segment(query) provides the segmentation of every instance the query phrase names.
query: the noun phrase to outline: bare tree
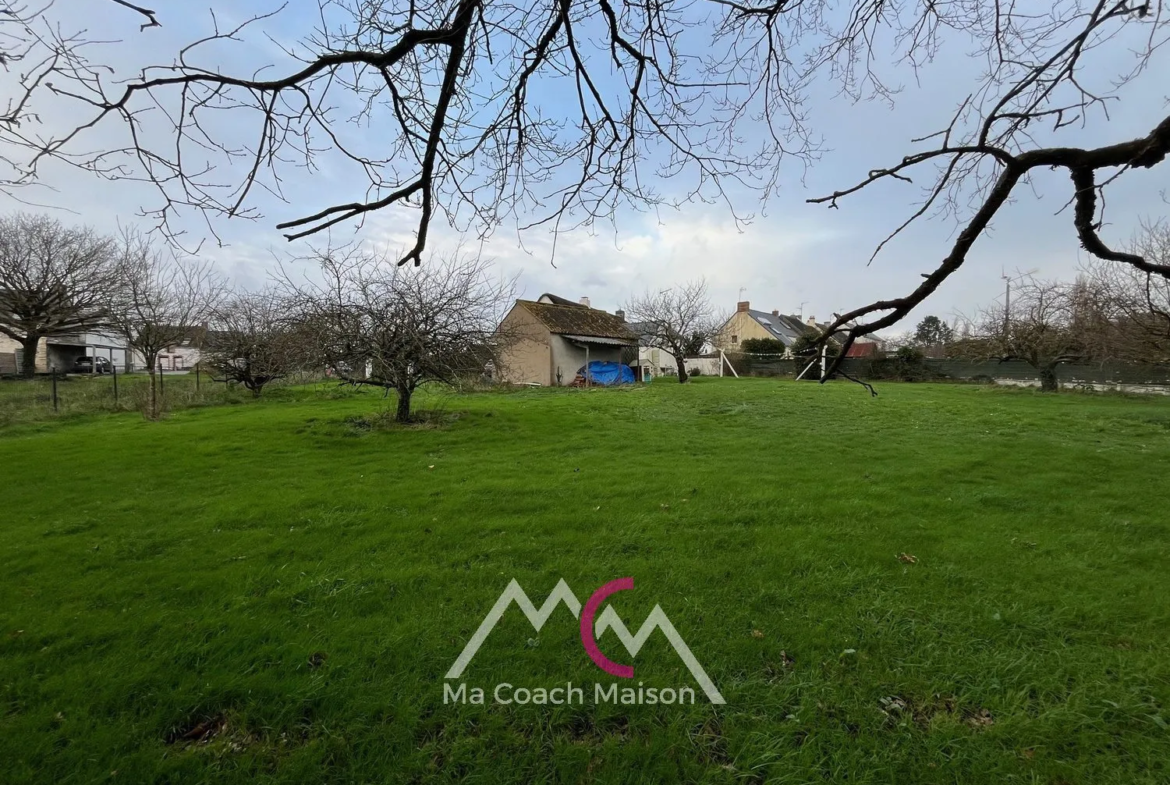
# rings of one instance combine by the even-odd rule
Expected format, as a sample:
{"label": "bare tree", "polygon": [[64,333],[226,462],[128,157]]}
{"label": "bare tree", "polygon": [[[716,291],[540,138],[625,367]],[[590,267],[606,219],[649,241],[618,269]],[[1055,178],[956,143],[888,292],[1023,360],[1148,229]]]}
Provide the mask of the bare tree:
{"label": "bare tree", "polygon": [[432,382],[453,385],[469,375],[482,375],[488,363],[499,362],[499,351],[508,338],[496,329],[514,299],[515,281],[492,278],[490,264],[477,258],[459,258],[437,261],[422,269],[404,269],[382,254],[353,246],[318,254],[325,281],[295,281],[286,275],[285,285],[303,320],[317,332],[321,359],[345,381],[382,387],[397,392],[396,421],[404,423],[411,420],[412,396],[421,384]]}
{"label": "bare tree", "polygon": [[147,237],[134,230],[124,230],[120,239],[115,286],[109,291],[108,310],[111,325],[143,359],[150,378],[149,417],[156,418],[161,414],[157,375],[162,370],[156,366],[158,355],[168,347],[178,345],[201,333],[217,302],[226,291],[225,281],[210,263],[193,259],[181,259],[155,247]]}
{"label": "bare tree", "polygon": [[241,384],[259,398],[264,387],[302,368],[310,356],[313,339],[294,318],[286,301],[274,289],[259,292],[234,294],[216,307],[211,326],[206,336],[201,360],[220,381]]}
{"label": "bare tree", "polygon": [[21,372],[26,378],[34,375],[37,350],[40,340],[98,329],[109,325],[108,299],[114,280],[114,245],[110,238],[101,235],[86,227],[69,227],[43,215],[16,214],[0,219],[0,332],[19,342],[23,350]]}
{"label": "bare tree", "polygon": [[[1131,267],[1091,260],[1085,267],[1086,280],[1101,293],[1106,304],[1110,324],[1109,339],[1113,356],[1118,359],[1141,362],[1170,362],[1170,279]],[[1144,223],[1131,242],[1130,252],[1148,259],[1156,264],[1170,266],[1170,222],[1161,220]]]}
{"label": "bare tree", "polygon": [[723,323],[710,299],[705,279],[699,279],[678,286],[653,292],[647,290],[643,295],[631,299],[625,307],[629,319],[638,325],[643,341],[649,345],[667,352],[676,360],[679,383],[685,383],[689,378],[684,364],[687,356],[701,351],[702,346],[713,339]]}
{"label": "bare tree", "polygon": [[1087,324],[1084,293],[1077,285],[1055,281],[1044,281],[1028,277],[1013,290],[1010,307],[1006,311],[1003,305],[996,305],[984,310],[981,316],[981,340],[970,342],[969,346],[985,358],[1024,361],[1038,372],[1043,392],[1056,392],[1059,388],[1055,371],[1060,364],[1091,358],[1093,345],[1091,325]]}
{"label": "bare tree", "polygon": [[[419,263],[436,216],[485,234],[505,219],[556,230],[610,217],[619,206],[645,207],[692,198],[722,199],[745,186],[766,197],[775,189],[781,161],[810,162],[819,151],[805,103],[809,90],[841,90],[848,98],[896,101],[901,71],[884,74],[881,62],[916,71],[929,67],[940,51],[967,53],[982,71],[972,81],[953,85],[957,103],[908,142],[917,148],[897,162],[872,169],[856,183],[812,201],[832,205],[878,183],[906,183],[922,169],[928,174],[922,197],[892,237],[923,216],[950,215],[960,226],[950,249],[912,292],[844,312],[821,335],[845,333],[842,359],[857,337],[891,326],[937,290],[963,263],[992,220],[1037,171],[1056,169],[1069,175],[1073,230],[1094,257],[1166,277],[1170,269],[1137,253],[1114,250],[1100,234],[1105,190],[1123,176],[1161,164],[1170,150],[1170,116],[1156,119],[1146,134],[1094,147],[1109,126],[1108,106],[1150,106],[1164,72],[1168,22],[1163,4],[1152,0],[1070,0],[1037,9],[999,0],[956,0],[892,5],[884,0],[850,0],[843,6],[823,0],[720,0],[574,3],[567,0],[418,0],[320,0],[314,28],[269,68],[233,71],[220,60],[226,48],[266,34],[267,14],[213,32],[182,49],[169,64],[109,77],[97,49],[61,46],[62,33],[47,39],[52,56],[23,72],[0,136],[7,146],[16,184],[36,182],[44,160],[55,159],[107,177],[143,179],[159,189],[151,214],[166,228],[177,210],[256,217],[262,191],[284,198],[283,182],[294,167],[315,168],[326,149],[339,168],[355,174],[354,199],[308,207],[277,225],[292,240],[385,209],[409,210],[417,216],[415,239],[399,261]],[[79,120],[73,126],[34,134],[40,104],[61,100]],[[665,199],[654,184],[684,176],[688,187],[676,200]],[[86,140],[104,131],[123,140],[96,150]],[[232,124],[215,122],[230,111]]]}

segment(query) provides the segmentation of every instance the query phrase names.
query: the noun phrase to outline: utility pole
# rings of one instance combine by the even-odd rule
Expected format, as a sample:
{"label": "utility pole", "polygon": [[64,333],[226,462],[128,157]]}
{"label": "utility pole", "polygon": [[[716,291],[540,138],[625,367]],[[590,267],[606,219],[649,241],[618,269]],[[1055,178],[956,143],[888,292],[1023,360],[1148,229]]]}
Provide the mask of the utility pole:
{"label": "utility pole", "polygon": [[1005,300],[1004,321],[1003,330],[1005,339],[1007,335],[1009,326],[1010,310],[1010,290],[1011,278],[1006,275],[1006,273],[1001,271],[1001,276],[1005,281]]}
{"label": "utility pole", "polygon": [[1004,322],[1003,328],[1006,337],[1010,323],[1010,301],[1011,281],[1026,278],[1031,276],[1039,271],[1035,268],[1024,273],[1019,273],[1015,276],[1007,276],[1001,267],[1001,277],[1005,282],[1005,299]]}

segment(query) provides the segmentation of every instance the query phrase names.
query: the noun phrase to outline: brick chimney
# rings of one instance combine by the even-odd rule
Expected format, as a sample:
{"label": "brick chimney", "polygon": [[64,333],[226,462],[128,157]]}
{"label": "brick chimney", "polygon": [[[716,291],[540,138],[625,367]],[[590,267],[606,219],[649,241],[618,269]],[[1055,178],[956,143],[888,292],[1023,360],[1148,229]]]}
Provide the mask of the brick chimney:
{"label": "brick chimney", "polygon": [[777,310],[773,310],[772,313],[773,316],[778,317],[780,316],[779,311]]}
{"label": "brick chimney", "polygon": [[750,308],[750,301],[741,301],[737,303],[737,312],[747,312]]}
{"label": "brick chimney", "polygon": [[619,309],[615,311],[615,315],[620,321],[625,322],[625,313],[623,309]]}
{"label": "brick chimney", "polygon": [[815,316],[810,315],[806,320],[806,324],[809,326],[814,327],[818,326],[816,321]]}
{"label": "brick chimney", "polygon": [[587,308],[591,307],[590,305],[590,301],[589,297],[580,297],[579,304]]}

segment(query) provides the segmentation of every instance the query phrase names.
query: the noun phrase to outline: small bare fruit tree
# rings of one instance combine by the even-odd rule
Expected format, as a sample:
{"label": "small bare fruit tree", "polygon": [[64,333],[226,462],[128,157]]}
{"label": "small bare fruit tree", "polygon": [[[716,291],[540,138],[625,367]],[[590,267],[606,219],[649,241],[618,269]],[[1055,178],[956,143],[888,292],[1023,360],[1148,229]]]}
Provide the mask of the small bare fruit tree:
{"label": "small bare fruit tree", "polygon": [[293,316],[288,302],[275,290],[269,289],[264,291],[236,293],[227,298],[216,308],[204,342],[202,361],[218,381],[243,385],[256,397],[260,396],[264,387],[304,367],[311,357],[312,337]]}
{"label": "small bare fruit tree", "polygon": [[515,281],[494,277],[490,264],[477,258],[452,258],[432,261],[421,268],[403,267],[384,255],[357,246],[318,253],[321,277],[296,281],[286,274],[285,287],[303,322],[313,328],[320,360],[344,381],[381,387],[397,391],[396,421],[410,422],[413,393],[425,382],[456,385],[460,380],[483,375],[489,363],[499,364],[499,352],[508,337],[496,329],[515,296]]}
{"label": "small bare fruit tree", "polygon": [[[1156,273],[1145,271],[1129,266],[1120,266],[1094,259],[1086,265],[1085,272],[1088,283],[1101,292],[1107,305],[1111,329],[1109,339],[1115,359],[1141,362],[1170,362],[1170,279]],[[1170,269],[1170,221],[1145,222],[1131,243],[1129,251],[1149,260],[1153,264]]]}
{"label": "small bare fruit tree", "polygon": [[641,334],[642,342],[669,353],[676,360],[679,383],[684,383],[689,378],[684,364],[687,356],[702,351],[702,347],[714,337],[723,323],[710,299],[705,279],[699,279],[681,285],[652,292],[648,290],[642,295],[631,299],[625,306],[628,318],[634,323]]}
{"label": "small bare fruit tree", "polygon": [[984,310],[980,318],[983,341],[977,344],[980,354],[989,359],[1024,361],[1039,373],[1042,391],[1055,392],[1058,388],[1056,369],[1060,364],[1089,358],[1090,350],[1089,333],[1079,328],[1081,311],[1078,307],[1078,288],[1075,284],[1026,278],[1013,291],[1009,310],[999,304]]}
{"label": "small bare fruit tree", "polygon": [[132,230],[125,230],[120,238],[115,284],[109,292],[108,309],[110,324],[143,359],[150,378],[150,391],[146,415],[153,419],[160,416],[162,408],[158,393],[158,355],[168,348],[189,341],[203,326],[226,291],[225,281],[210,263],[201,260],[175,258],[168,249],[160,250],[144,235]]}

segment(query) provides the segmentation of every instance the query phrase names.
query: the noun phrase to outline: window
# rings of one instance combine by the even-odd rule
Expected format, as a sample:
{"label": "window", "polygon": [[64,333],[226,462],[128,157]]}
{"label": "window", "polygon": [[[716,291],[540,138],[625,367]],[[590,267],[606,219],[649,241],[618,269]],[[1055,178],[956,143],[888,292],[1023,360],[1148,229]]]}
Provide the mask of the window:
{"label": "window", "polygon": [[734,345],[738,343],[738,336],[736,335],[732,335],[731,337],[731,341]]}
{"label": "window", "polygon": [[771,327],[771,321],[766,318],[761,317],[757,317],[759,322],[763,324],[764,325]]}

